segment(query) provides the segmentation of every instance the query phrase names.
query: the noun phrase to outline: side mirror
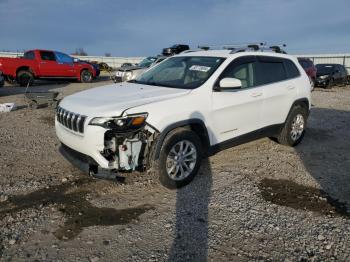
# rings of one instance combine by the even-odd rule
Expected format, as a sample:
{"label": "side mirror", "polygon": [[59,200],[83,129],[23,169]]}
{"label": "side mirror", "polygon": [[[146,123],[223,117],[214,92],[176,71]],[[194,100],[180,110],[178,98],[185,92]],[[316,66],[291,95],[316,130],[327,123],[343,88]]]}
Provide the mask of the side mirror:
{"label": "side mirror", "polygon": [[225,91],[225,90],[240,89],[242,86],[241,80],[240,80],[236,78],[224,78],[219,82],[219,86],[220,90]]}
{"label": "side mirror", "polygon": [[74,58],[73,61],[74,63],[78,63],[79,61],[79,59],[78,58]]}

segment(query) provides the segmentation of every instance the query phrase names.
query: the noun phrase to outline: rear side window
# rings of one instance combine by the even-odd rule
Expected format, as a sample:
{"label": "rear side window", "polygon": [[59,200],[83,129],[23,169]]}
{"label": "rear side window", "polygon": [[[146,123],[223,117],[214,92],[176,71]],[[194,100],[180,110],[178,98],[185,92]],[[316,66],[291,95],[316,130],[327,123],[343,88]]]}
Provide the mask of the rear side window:
{"label": "rear side window", "polygon": [[287,77],[290,78],[294,78],[300,76],[300,73],[298,69],[292,61],[287,59],[284,59],[285,69],[286,67]]}
{"label": "rear side window", "polygon": [[41,51],[40,54],[42,60],[51,61],[56,61],[55,54],[53,52],[45,51]]}
{"label": "rear side window", "polygon": [[263,85],[281,81],[288,79],[287,73],[283,62],[284,59],[272,57],[258,57],[259,63],[259,64],[258,84]]}
{"label": "rear side window", "polygon": [[35,58],[35,56],[34,51],[27,51],[29,52],[25,52],[23,58],[25,59],[34,60]]}

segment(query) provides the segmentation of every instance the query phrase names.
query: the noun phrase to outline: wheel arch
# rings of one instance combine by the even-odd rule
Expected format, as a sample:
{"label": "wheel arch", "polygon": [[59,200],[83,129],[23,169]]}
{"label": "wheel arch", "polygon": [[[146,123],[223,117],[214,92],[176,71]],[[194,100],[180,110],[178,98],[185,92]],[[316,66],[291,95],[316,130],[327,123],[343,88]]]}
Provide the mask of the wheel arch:
{"label": "wheel arch", "polygon": [[302,98],[295,100],[290,108],[290,109],[286,117],[285,121],[286,121],[292,110],[295,106],[300,106],[306,109],[309,115],[310,105],[310,103],[308,98],[304,97],[305,98]]}
{"label": "wheel arch", "polygon": [[16,71],[16,77],[17,77],[18,72],[23,71],[21,70],[26,71],[27,71],[31,72],[35,77],[35,73],[30,66],[21,66],[17,68]]}
{"label": "wheel arch", "polygon": [[79,76],[81,76],[81,73],[85,70],[89,71],[92,75],[94,78],[94,73],[96,70],[92,68],[88,67],[84,66],[86,67],[82,67],[79,72]]}
{"label": "wheel arch", "polygon": [[200,139],[202,143],[204,151],[205,153],[210,147],[210,143],[208,131],[204,123],[201,119],[187,119],[189,120],[185,120],[174,123],[168,126],[160,133],[156,143],[155,146],[155,150],[154,159],[158,159],[160,155],[161,148],[166,137],[170,132],[178,128],[186,128],[196,133]]}

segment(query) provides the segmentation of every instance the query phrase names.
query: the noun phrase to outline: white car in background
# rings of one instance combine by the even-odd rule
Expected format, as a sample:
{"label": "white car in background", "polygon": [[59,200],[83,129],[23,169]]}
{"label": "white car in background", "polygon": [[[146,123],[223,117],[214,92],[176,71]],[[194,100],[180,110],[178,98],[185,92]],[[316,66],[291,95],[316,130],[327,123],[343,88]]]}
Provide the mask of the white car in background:
{"label": "white car in background", "polygon": [[174,56],[151,68],[133,81],[109,85],[88,90],[65,97],[60,104],[57,110],[55,125],[57,135],[62,144],[60,149],[64,156],[83,170],[93,175],[136,170],[153,170],[159,177],[162,184],[171,188],[184,186],[190,182],[198,172],[202,158],[212,155],[221,150],[263,137],[275,137],[279,143],[290,146],[296,146],[303,138],[311,104],[310,95],[310,80],[294,56],[265,51],[257,51],[247,48],[238,50],[214,50],[185,53]]}
{"label": "white car in background", "polygon": [[116,72],[114,78],[113,76],[113,81],[116,83],[120,82],[129,81],[138,77],[139,76],[149,68],[157,64],[167,58],[168,57],[162,56],[158,56],[156,57],[148,57],[144,58],[141,62],[135,65],[131,65],[119,68]]}

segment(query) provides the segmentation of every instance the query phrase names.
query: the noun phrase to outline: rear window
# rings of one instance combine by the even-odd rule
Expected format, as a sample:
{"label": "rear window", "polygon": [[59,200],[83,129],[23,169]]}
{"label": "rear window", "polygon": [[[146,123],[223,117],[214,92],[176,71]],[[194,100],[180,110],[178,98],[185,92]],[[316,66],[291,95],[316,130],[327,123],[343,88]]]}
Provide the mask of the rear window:
{"label": "rear window", "polygon": [[34,51],[27,51],[29,52],[25,52],[23,58],[25,59],[34,60],[35,58],[35,56]]}
{"label": "rear window", "polygon": [[41,51],[40,54],[42,60],[51,61],[56,61],[55,54],[53,52],[47,51]]}

